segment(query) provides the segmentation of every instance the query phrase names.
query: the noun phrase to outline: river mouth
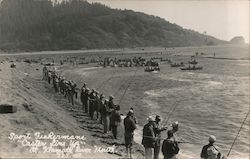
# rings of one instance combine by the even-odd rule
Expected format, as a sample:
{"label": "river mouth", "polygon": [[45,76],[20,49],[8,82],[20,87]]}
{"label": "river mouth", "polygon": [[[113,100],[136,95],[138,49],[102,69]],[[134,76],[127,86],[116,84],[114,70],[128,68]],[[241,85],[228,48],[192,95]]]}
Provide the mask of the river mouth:
{"label": "river mouth", "polygon": [[[98,67],[82,68],[75,68],[61,70],[62,75],[77,82],[80,86],[82,81],[86,82],[89,88],[96,88],[107,97],[112,93],[115,97],[115,103],[121,100],[121,113],[126,114],[130,107],[134,108],[139,127],[135,134],[135,138],[136,142],[141,143],[142,128],[146,121],[147,116],[160,114],[164,119],[174,106],[176,106],[175,110],[172,114],[168,122],[163,124],[170,124],[175,121],[179,121],[180,125],[180,129],[177,134],[185,141],[196,144],[185,144],[181,145],[182,151],[181,156],[185,156],[189,158],[198,158],[201,150],[201,147],[207,143],[207,137],[212,134],[216,136],[218,140],[218,144],[224,154],[226,154],[249,107],[249,85],[248,66],[245,61],[241,64],[242,61],[224,61],[209,59],[201,59],[201,61],[206,67],[201,71],[191,72],[183,72],[166,64],[161,64],[161,72],[157,73],[152,73],[144,72],[144,68],[102,68]],[[238,144],[233,151],[232,156],[239,158],[246,158],[249,149],[248,142],[249,122],[244,125],[241,136],[238,140]],[[126,88],[127,88],[125,95],[122,100],[121,99]]]}

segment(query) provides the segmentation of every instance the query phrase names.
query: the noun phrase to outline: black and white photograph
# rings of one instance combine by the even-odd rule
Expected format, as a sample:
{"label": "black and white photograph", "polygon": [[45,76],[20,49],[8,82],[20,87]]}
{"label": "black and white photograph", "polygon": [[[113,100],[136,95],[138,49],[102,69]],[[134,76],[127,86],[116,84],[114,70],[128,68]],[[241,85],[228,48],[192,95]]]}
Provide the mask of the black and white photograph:
{"label": "black and white photograph", "polygon": [[250,54],[249,50],[250,0],[244,0],[0,0],[0,159],[187,159],[250,159]]}

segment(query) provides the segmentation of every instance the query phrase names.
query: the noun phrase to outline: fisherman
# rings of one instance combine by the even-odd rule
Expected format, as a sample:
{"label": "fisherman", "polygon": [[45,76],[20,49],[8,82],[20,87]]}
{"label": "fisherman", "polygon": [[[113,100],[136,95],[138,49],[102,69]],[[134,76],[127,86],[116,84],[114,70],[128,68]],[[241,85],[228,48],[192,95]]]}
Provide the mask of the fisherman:
{"label": "fisherman", "polygon": [[95,94],[93,108],[93,117],[95,113],[96,115],[96,120],[98,120],[99,116],[99,109],[98,111],[99,105],[98,107],[99,101],[98,102],[99,98],[99,91],[95,91]]}
{"label": "fisherman", "polygon": [[85,109],[85,113],[88,113],[89,109],[89,93],[90,89],[88,88],[86,88],[84,94],[84,99],[83,97]]}
{"label": "fisherman", "polygon": [[[108,106],[110,110],[110,112],[114,111],[115,109],[115,105],[113,101],[114,97],[113,95],[110,95],[109,98]],[[109,125],[109,131],[111,131],[111,125]],[[110,120],[111,120],[111,119],[110,118]]]}
{"label": "fisherman", "polygon": [[100,124],[104,123],[101,121],[103,121],[103,117],[102,110],[104,106],[103,99],[106,97],[102,94],[101,94],[98,100],[98,112],[100,115]]}
{"label": "fisherman", "polygon": [[67,88],[67,92],[66,90],[67,94],[68,95],[66,95],[68,99],[69,103],[71,103],[71,99],[72,89],[72,84],[73,84],[71,80],[68,82]]}
{"label": "fisherman", "polygon": [[128,110],[130,111],[128,112],[126,118],[124,119],[125,135],[124,133],[125,137],[125,143],[127,156],[130,155],[128,156],[132,157],[132,143],[133,139],[134,131],[136,128],[136,126],[134,120],[132,116],[133,115],[133,111],[132,110]]}
{"label": "fisherman", "polygon": [[108,99],[105,99],[104,104],[103,104],[101,109],[102,119],[103,124],[104,128],[104,133],[107,133],[108,132],[109,124],[109,112],[110,114],[108,104]]}
{"label": "fisherman", "polygon": [[70,87],[69,97],[70,99],[71,104],[74,105],[74,96],[77,97],[77,94],[76,89],[77,85],[72,81]]}
{"label": "fisherman", "polygon": [[114,97],[115,96],[111,95],[110,94],[109,99],[108,105],[110,109],[115,109],[115,105],[113,101]]}
{"label": "fisherman", "polygon": [[161,128],[160,125],[161,117],[158,115],[156,115],[154,126],[154,132],[156,137],[156,141],[154,149],[154,159],[159,159],[160,148],[161,144],[161,138],[160,140],[161,136],[161,132],[167,130],[167,127],[165,127]]}
{"label": "fisherman", "polygon": [[115,110],[111,113],[110,120],[111,129],[114,139],[117,139],[117,128],[120,124],[121,120],[121,117],[119,113],[120,107],[121,106],[117,105],[116,106]]}
{"label": "fisherman", "polygon": [[137,124],[137,120],[134,114],[134,110],[132,106],[130,109],[133,113],[132,114],[132,119],[134,120],[135,124]]}
{"label": "fisherman", "polygon": [[179,153],[179,149],[178,142],[175,140],[173,130],[168,130],[167,135],[168,135],[167,139],[164,140],[162,146],[162,151],[164,158],[165,159],[177,159],[177,154]]}
{"label": "fisherman", "polygon": [[212,135],[210,135],[208,141],[210,142],[207,145],[203,146],[200,156],[203,159],[221,159],[222,155],[218,149],[219,148],[215,145],[214,144],[216,140],[216,137]]}
{"label": "fisherman", "polygon": [[51,71],[49,69],[48,74],[48,82],[50,85],[51,81]]}
{"label": "fisherman", "polygon": [[59,90],[58,85],[59,81],[57,76],[55,75],[53,78],[53,84],[56,94]]}
{"label": "fisherman", "polygon": [[46,76],[47,68],[44,64],[43,71],[43,80],[46,80],[47,77]]}
{"label": "fisherman", "polygon": [[92,120],[93,120],[94,111],[94,107],[95,95],[95,89],[92,89],[91,93],[89,95],[89,114]]}
{"label": "fisherman", "polygon": [[81,89],[80,98],[80,99],[82,103],[82,109],[84,112],[85,106],[84,97],[86,88],[86,84],[84,83]]}
{"label": "fisherman", "polygon": [[153,153],[153,148],[154,150],[156,140],[154,130],[154,122],[155,122],[153,117],[151,116],[149,116],[147,120],[148,120],[148,123],[144,126],[143,131],[142,145],[144,146],[145,150],[145,159],[152,159]]}

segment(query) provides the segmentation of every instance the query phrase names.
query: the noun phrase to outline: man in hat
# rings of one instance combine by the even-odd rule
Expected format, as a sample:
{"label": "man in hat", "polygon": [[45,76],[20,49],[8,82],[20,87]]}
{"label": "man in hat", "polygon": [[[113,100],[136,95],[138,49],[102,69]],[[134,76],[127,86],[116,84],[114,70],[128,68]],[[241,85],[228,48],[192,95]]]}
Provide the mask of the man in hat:
{"label": "man in hat", "polygon": [[111,95],[110,94],[109,99],[108,105],[110,109],[115,109],[115,105],[113,101],[114,97],[115,96]]}
{"label": "man in hat", "polygon": [[89,109],[89,93],[90,89],[88,88],[86,88],[84,94],[83,98],[84,102],[85,109],[85,113],[88,113]]}
{"label": "man in hat", "polygon": [[84,112],[85,107],[84,96],[86,88],[86,84],[84,83],[81,89],[80,98],[80,99],[82,103],[82,109]]}
{"label": "man in hat", "polygon": [[151,116],[149,116],[147,120],[148,120],[148,123],[144,126],[143,130],[143,134],[142,145],[144,146],[145,150],[145,159],[152,159],[153,153],[153,148],[154,150],[156,140],[154,130],[154,118]]}
{"label": "man in hat", "polygon": [[179,149],[178,142],[175,140],[173,130],[168,130],[167,135],[168,135],[167,139],[164,140],[162,146],[162,151],[164,158],[165,159],[177,159],[177,154],[179,153]]}
{"label": "man in hat", "polygon": [[215,145],[214,144],[216,141],[216,137],[212,135],[210,135],[208,141],[210,142],[207,145],[203,146],[200,157],[203,159],[220,159],[222,155],[218,149],[219,148]]}
{"label": "man in hat", "polygon": [[179,122],[177,121],[173,123],[172,122],[173,133],[176,133],[178,130]]}
{"label": "man in hat", "polygon": [[99,109],[98,111],[99,105],[98,107],[99,101],[99,91],[95,91],[95,95],[93,107],[93,117],[95,113],[96,115],[96,120],[98,120],[99,116]]}
{"label": "man in hat", "polygon": [[158,115],[156,115],[154,125],[154,132],[156,137],[156,141],[154,149],[154,159],[159,159],[160,148],[161,144],[161,138],[160,140],[161,136],[161,132],[167,130],[167,127],[165,127],[161,128],[160,125],[161,117]]}
{"label": "man in hat", "polygon": [[117,128],[120,124],[121,120],[120,112],[119,114],[120,106],[118,105],[116,105],[116,107],[114,111],[112,113],[111,111],[110,121],[111,129],[114,139],[117,139]]}
{"label": "man in hat", "polygon": [[98,99],[98,112],[100,115],[100,124],[104,123],[102,122],[103,120],[103,113],[102,115],[103,112],[102,111],[104,107],[104,103],[103,100],[105,97],[102,93]]}
{"label": "man in hat", "polygon": [[125,143],[127,156],[130,155],[128,156],[132,157],[132,146],[134,131],[136,128],[136,126],[134,120],[132,116],[133,115],[133,111],[132,110],[128,110],[130,111],[128,112],[126,118],[124,119],[125,135],[124,133],[125,137]]}
{"label": "man in hat", "polygon": [[[114,97],[115,96],[111,95],[109,97],[108,105],[110,112],[110,113],[115,110],[115,105],[113,101]],[[109,131],[111,131],[111,125],[109,125]],[[111,119],[110,120],[111,122]]]}
{"label": "man in hat", "polygon": [[132,112],[132,117],[136,125],[137,121],[137,120],[134,114],[134,110],[132,106],[130,109],[133,113]]}
{"label": "man in hat", "polygon": [[89,95],[89,114],[91,118],[92,119],[93,119],[94,111],[94,107],[95,95],[95,91],[97,90],[93,89],[92,89],[91,93]]}
{"label": "man in hat", "polygon": [[108,105],[108,99],[105,99],[104,103],[101,109],[102,119],[103,124],[104,128],[104,133],[107,133],[109,126],[109,119],[110,119],[109,115],[110,113]]}

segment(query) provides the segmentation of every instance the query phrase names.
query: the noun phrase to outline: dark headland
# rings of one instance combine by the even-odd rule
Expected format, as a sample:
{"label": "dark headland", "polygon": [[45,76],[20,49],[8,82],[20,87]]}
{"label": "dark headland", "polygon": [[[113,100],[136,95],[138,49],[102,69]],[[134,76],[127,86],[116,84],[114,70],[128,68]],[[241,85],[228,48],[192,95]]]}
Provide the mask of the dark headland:
{"label": "dark headland", "polygon": [[38,1],[36,0],[2,0],[0,7],[0,50],[8,52],[14,52],[56,50],[68,50],[91,49],[122,48],[128,48],[152,46],[163,47],[199,46],[224,44],[228,42],[191,30],[182,28],[181,26],[169,22],[159,17],[129,10],[124,10],[112,9],[104,5],[97,3],[90,3],[86,1],[76,0],[68,1],[64,1],[60,3],[56,3],[49,0]]}

